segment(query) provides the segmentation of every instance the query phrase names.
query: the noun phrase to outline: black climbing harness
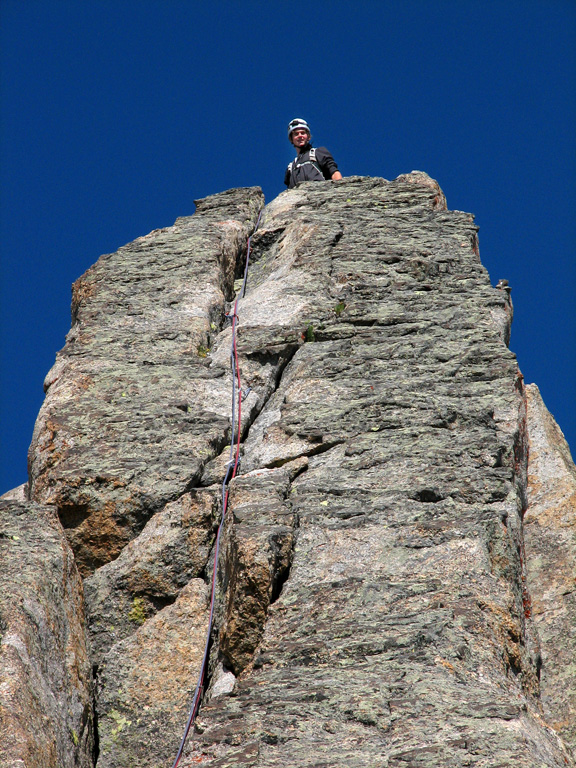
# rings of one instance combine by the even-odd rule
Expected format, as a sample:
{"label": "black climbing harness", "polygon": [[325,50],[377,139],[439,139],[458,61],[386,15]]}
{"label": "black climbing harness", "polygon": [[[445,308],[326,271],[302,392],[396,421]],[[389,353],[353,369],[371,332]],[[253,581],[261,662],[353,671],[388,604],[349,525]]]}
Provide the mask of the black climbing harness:
{"label": "black climbing harness", "polygon": [[312,147],[307,153],[303,153],[303,157],[308,157],[299,163],[300,156],[297,156],[288,166],[291,178],[291,182],[295,184],[302,181],[324,181],[325,179],[316,157],[316,148]]}

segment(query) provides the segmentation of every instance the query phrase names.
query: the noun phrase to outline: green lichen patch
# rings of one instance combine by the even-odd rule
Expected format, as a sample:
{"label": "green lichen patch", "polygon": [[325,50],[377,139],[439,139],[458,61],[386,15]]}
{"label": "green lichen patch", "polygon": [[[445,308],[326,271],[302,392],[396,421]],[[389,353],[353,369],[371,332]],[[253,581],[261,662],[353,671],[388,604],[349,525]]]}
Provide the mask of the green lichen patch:
{"label": "green lichen patch", "polygon": [[124,729],[132,725],[132,723],[127,717],[123,715],[119,712],[113,708],[107,715],[114,721],[115,725],[111,730],[111,734],[112,738],[116,738],[120,733]]}
{"label": "green lichen patch", "polygon": [[145,603],[144,599],[139,597],[135,597],[133,601],[131,609],[128,615],[128,619],[133,622],[139,625],[143,624],[147,619]]}

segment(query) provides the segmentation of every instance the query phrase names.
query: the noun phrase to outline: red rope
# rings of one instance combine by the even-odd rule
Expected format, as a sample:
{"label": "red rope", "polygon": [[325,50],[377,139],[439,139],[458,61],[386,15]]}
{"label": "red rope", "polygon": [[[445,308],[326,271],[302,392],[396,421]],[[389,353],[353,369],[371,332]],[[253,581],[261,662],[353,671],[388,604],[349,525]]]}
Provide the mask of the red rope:
{"label": "red rope", "polygon": [[[236,335],[238,301],[244,294],[247,276],[251,237],[248,237],[246,263],[242,288],[235,301],[232,317],[233,389],[237,389],[237,406],[238,410],[237,425],[237,437],[235,445],[235,453],[233,469],[229,478],[230,469],[229,467],[223,484],[224,490],[222,504],[222,511],[216,537],[212,578],[209,619],[204,654],[189,716],[176,758],[171,768],[177,768],[180,761],[189,732],[196,718],[202,697],[206,672],[208,661],[215,601],[216,577],[221,533],[227,510],[229,493],[229,482],[236,476],[240,461],[241,427],[241,412],[242,394]],[[233,394],[233,408],[231,429],[234,433],[234,391]],[[254,231],[258,228],[260,217],[259,215]]]}

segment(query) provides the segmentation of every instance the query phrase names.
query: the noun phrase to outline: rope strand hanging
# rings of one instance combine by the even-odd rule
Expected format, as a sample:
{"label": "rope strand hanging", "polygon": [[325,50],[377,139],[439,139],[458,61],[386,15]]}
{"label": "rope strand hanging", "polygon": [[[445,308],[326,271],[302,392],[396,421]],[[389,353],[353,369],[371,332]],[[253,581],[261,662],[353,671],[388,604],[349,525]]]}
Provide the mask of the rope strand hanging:
{"label": "rope strand hanging", "polygon": [[[204,682],[208,663],[215,603],[217,568],[218,564],[221,534],[227,510],[229,491],[229,482],[236,476],[240,463],[241,417],[242,392],[240,371],[238,357],[236,334],[238,319],[237,309],[239,300],[244,297],[247,279],[252,236],[248,236],[247,244],[246,261],[241,289],[235,300],[233,311],[226,316],[232,319],[232,340],[230,356],[231,360],[232,378],[231,426],[230,456],[225,477],[222,484],[222,509],[215,542],[211,590],[209,618],[204,652],[197,683],[193,697],[188,719],[176,758],[171,768],[177,768],[180,761],[189,732],[195,721],[201,701],[204,688]],[[260,212],[253,233],[257,231],[262,213]],[[235,431],[236,415],[237,406],[237,428]]]}

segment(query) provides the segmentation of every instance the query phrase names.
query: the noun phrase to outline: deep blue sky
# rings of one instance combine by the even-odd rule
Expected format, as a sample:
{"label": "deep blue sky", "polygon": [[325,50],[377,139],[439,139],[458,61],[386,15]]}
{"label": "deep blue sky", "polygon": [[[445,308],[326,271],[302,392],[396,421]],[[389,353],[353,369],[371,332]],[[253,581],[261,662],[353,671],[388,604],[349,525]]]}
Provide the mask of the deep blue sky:
{"label": "deep blue sky", "polygon": [[0,0],[1,152],[1,430],[0,493],[26,480],[26,452],[43,395],[42,383],[70,326],[70,284],[103,254],[194,211],[193,200],[234,186],[262,185],[268,202],[282,190],[284,168],[293,155],[284,130],[291,117],[304,117],[311,123],[317,144],[329,146],[344,173],[394,177],[418,168],[440,181],[450,208],[473,212],[480,227],[480,253],[494,284],[502,277],[509,279],[516,311],[511,344],[527,381],[536,383],[572,446],[576,445],[575,381],[576,371],[576,2],[572,0],[469,0],[339,1],[313,3],[171,0]]}

